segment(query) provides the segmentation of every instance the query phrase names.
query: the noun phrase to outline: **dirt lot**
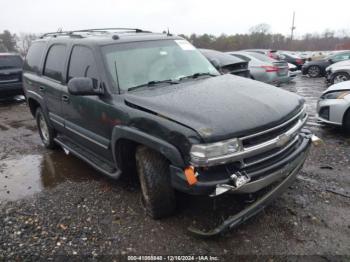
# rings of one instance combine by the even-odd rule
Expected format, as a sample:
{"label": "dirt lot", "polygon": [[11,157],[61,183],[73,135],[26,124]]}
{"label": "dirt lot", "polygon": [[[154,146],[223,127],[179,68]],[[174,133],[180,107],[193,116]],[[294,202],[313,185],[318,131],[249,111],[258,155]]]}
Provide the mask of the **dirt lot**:
{"label": "dirt lot", "polygon": [[306,98],[308,111],[311,115],[307,126],[325,141],[325,146],[312,149],[305,166],[292,187],[261,213],[222,237],[214,239],[198,239],[187,232],[187,226],[210,222],[212,217],[217,216],[211,221],[218,221],[230,211],[226,207],[235,205],[234,197],[223,197],[216,200],[180,195],[180,206],[177,216],[155,222],[146,216],[140,204],[140,187],[131,180],[113,181],[102,176],[80,160],[70,155],[66,156],[62,150],[51,151],[44,149],[37,133],[35,123],[24,102],[14,101],[1,102],[0,107],[0,260],[5,258],[13,260],[32,256],[55,257],[59,255],[88,255],[92,257],[103,255],[147,254],[158,255],[223,255],[222,259],[227,259],[232,255],[262,255],[284,257],[290,255],[320,255],[321,262],[335,259],[334,255],[349,255],[335,258],[348,262],[350,252],[350,138],[337,129],[319,126],[315,118],[315,102],[325,87],[322,79],[315,80],[302,77],[297,77],[296,82],[280,87],[300,94]]}

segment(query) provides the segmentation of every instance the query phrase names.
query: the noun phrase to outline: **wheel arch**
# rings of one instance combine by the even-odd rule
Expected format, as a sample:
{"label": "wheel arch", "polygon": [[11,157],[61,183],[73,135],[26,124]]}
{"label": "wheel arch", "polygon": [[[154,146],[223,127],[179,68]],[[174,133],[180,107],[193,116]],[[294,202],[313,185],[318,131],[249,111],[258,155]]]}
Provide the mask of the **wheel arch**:
{"label": "wheel arch", "polygon": [[350,116],[350,106],[345,110],[342,121],[342,125],[345,126],[345,122],[347,117]]}
{"label": "wheel arch", "polygon": [[38,107],[42,107],[40,103],[40,102],[33,98],[32,97],[28,97],[27,100],[28,105],[31,113],[33,117],[35,117],[35,113]]}
{"label": "wheel arch", "polygon": [[333,85],[334,83],[335,77],[339,75],[346,75],[350,80],[350,74],[348,72],[344,71],[336,71],[334,72],[333,72],[331,76],[331,81]]}
{"label": "wheel arch", "polygon": [[165,141],[144,132],[134,128],[125,126],[117,126],[113,128],[111,143],[113,156],[115,160],[118,167],[123,170],[123,168],[129,168],[125,164],[125,160],[127,159],[129,163],[134,161],[136,146],[143,145],[152,149],[158,152],[164,156],[172,165],[179,167],[184,167],[185,165],[182,157],[179,151],[176,147],[169,143]]}

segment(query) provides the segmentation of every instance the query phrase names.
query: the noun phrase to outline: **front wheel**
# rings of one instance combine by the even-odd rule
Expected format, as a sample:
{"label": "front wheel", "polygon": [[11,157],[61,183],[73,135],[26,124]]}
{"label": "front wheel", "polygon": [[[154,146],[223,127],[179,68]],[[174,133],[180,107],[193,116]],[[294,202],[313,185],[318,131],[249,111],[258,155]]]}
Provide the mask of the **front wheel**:
{"label": "front wheel", "polygon": [[350,75],[344,72],[341,72],[337,73],[333,75],[331,80],[331,84],[335,84],[346,81],[350,80]]}
{"label": "front wheel", "polygon": [[49,149],[53,149],[57,146],[56,145],[54,141],[54,136],[55,132],[53,128],[48,125],[48,122],[45,116],[40,107],[37,108],[35,116],[37,125],[40,137],[45,147]]}
{"label": "front wheel", "polygon": [[313,78],[319,77],[321,74],[321,70],[319,66],[310,66],[308,70],[308,75]]}
{"label": "front wheel", "polygon": [[143,146],[139,146],[136,151],[136,166],[141,186],[143,202],[148,214],[155,219],[157,219],[171,215],[174,211],[176,206],[175,192],[171,185],[169,165],[168,161],[159,153],[153,150]]}

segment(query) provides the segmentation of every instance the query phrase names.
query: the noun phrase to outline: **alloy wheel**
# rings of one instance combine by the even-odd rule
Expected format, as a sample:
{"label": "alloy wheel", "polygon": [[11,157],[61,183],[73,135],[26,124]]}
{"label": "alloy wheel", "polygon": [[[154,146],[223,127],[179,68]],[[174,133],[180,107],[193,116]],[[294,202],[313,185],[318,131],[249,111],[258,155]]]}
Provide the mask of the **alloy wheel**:
{"label": "alloy wheel", "polygon": [[349,80],[347,76],[340,74],[334,77],[334,82],[333,80],[334,84],[335,84]]}
{"label": "alloy wheel", "polygon": [[44,115],[40,115],[39,122],[40,131],[42,135],[43,140],[46,142],[48,142],[49,138],[49,133],[47,125],[45,120],[43,116]]}
{"label": "alloy wheel", "polygon": [[311,77],[315,77],[319,76],[320,72],[320,68],[317,66],[311,66],[308,71],[308,73]]}

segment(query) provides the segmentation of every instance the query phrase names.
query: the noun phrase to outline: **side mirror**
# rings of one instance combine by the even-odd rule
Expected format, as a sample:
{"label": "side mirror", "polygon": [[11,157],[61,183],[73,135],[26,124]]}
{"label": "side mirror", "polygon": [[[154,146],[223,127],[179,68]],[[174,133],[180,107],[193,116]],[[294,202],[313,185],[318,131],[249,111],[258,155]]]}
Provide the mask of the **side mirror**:
{"label": "side mirror", "polygon": [[79,95],[84,96],[95,95],[99,95],[103,94],[103,90],[102,88],[98,88],[94,83],[93,79],[86,77],[77,77],[70,79],[68,83],[68,92],[72,95]]}
{"label": "side mirror", "polygon": [[333,63],[334,63],[333,59],[329,58],[331,59],[328,59],[328,62]]}

